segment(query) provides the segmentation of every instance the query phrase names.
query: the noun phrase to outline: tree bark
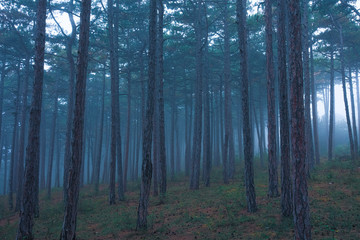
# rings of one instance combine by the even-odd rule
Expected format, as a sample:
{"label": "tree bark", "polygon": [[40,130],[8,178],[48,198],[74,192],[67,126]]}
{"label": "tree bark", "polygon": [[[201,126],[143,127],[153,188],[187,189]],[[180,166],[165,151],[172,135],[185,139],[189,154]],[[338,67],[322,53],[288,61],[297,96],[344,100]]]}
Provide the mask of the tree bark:
{"label": "tree bark", "polygon": [[311,235],[310,212],[309,206],[307,180],[306,164],[306,147],[305,143],[306,139],[305,130],[304,102],[303,95],[303,66],[302,59],[301,28],[301,17],[300,2],[296,0],[289,0],[289,7],[290,13],[289,17],[290,21],[289,29],[290,35],[290,70],[291,90],[290,94],[291,114],[291,139],[293,166],[292,170],[293,192],[293,213],[295,232],[295,239],[311,240]]}
{"label": "tree bark", "polygon": [[38,173],[40,149],[40,129],[41,115],[42,93],[43,87],[44,65],[45,38],[46,16],[46,0],[39,0],[37,5],[36,22],[35,54],[34,79],[32,102],[30,112],[28,144],[26,154],[25,178],[22,205],[20,213],[20,221],[16,238],[19,239],[33,239],[33,234],[32,230],[34,222],[34,215],[36,215],[36,205],[38,190]]}
{"label": "tree bark", "polygon": [[278,186],[277,161],[276,132],[275,100],[275,78],[273,56],[272,17],[272,5],[270,0],[266,0],[265,3],[266,34],[266,49],[267,87],[267,93],[268,127],[268,174],[269,178],[268,195],[270,197],[279,197]]}
{"label": "tree bark", "polygon": [[240,55],[241,83],[242,101],[243,123],[244,154],[245,168],[245,184],[246,190],[247,208],[248,212],[254,212],[257,210],[256,201],[256,197],[254,183],[253,155],[253,144],[252,139],[250,118],[249,101],[249,85],[248,70],[247,43],[246,16],[246,0],[237,0],[236,5],[237,28],[238,32]]}
{"label": "tree bark", "polygon": [[148,75],[149,79],[148,82],[148,92],[145,123],[143,130],[143,151],[142,174],[140,194],[137,217],[138,217],[137,222],[136,229],[147,229],[147,220],[149,200],[151,183],[152,174],[151,151],[152,138],[154,105],[155,101],[155,92],[156,70],[156,21],[157,13],[156,4],[156,0],[150,0],[149,29],[149,62]]}
{"label": "tree bark", "polygon": [[280,106],[280,124],[281,158],[281,210],[283,216],[288,217],[292,215],[292,190],[291,179],[290,146],[289,116],[288,107],[288,83],[287,79],[286,56],[286,27],[285,23],[286,19],[286,0],[279,0],[278,3],[279,12],[278,19],[278,67]]}
{"label": "tree bark", "polygon": [[85,101],[86,83],[88,60],[89,36],[91,4],[91,0],[83,0],[81,5],[80,26],[79,44],[77,64],[77,72],[75,94],[76,92],[72,136],[73,134],[72,148],[72,152],[69,171],[67,198],[68,202],[65,206],[64,219],[60,239],[64,240],[67,239],[76,239],[76,232],[77,208],[79,195],[80,181],[80,172],[82,163],[83,153],[84,116],[85,108]]}
{"label": "tree bark", "polygon": [[69,0],[69,10],[68,14],[69,20],[71,24],[71,33],[67,40],[66,51],[67,59],[69,67],[69,80],[68,101],[67,108],[66,131],[65,141],[64,160],[64,165],[63,188],[63,192],[64,204],[67,205],[67,186],[70,160],[71,158],[71,135],[73,115],[74,101],[74,90],[75,68],[75,64],[74,59],[72,53],[73,45],[75,41],[76,37],[76,27],[72,12],[74,8],[73,0]]}

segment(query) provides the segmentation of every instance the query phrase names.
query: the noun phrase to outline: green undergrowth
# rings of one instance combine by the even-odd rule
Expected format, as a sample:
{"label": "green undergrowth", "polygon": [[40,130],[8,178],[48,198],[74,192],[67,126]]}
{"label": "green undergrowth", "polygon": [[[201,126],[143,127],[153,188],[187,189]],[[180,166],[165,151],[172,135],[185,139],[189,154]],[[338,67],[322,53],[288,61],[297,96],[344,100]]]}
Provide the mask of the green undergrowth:
{"label": "green undergrowth", "polygon": [[[169,179],[167,196],[161,202],[159,197],[151,196],[148,219],[148,229],[144,231],[136,231],[136,221],[140,182],[130,182],[126,194],[126,200],[112,205],[108,205],[108,186],[102,185],[98,194],[94,192],[94,186],[86,186],[81,189],[79,200],[77,227],[77,238],[82,239],[255,239],[292,239],[293,233],[293,227],[292,218],[283,218],[280,213],[280,198],[267,198],[267,170],[255,164],[255,180],[258,211],[251,214],[246,211],[246,199],[242,165],[237,166],[236,177],[226,185],[222,184],[222,168],[214,168],[212,172],[211,187],[205,187],[202,183],[199,190],[189,190],[189,179],[183,175],[176,176],[173,180]],[[360,169],[350,161],[335,161],[330,163],[326,163],[314,169],[309,180],[309,193],[313,239],[360,239],[360,174]],[[34,231],[36,239],[58,239],[62,225],[63,215],[62,189],[53,189],[51,201],[47,198],[45,192],[40,193],[40,218],[35,220]],[[0,239],[14,239],[18,222],[18,215],[8,210],[7,198],[1,195],[0,200]]]}

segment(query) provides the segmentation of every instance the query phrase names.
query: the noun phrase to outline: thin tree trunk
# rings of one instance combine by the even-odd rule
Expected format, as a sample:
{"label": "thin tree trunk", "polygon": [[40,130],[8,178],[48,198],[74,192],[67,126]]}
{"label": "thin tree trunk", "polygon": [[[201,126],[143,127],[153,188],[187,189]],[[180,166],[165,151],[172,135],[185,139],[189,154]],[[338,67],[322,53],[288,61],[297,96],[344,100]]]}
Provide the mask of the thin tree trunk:
{"label": "thin tree trunk", "polygon": [[305,95],[305,118],[306,150],[306,160],[307,158],[306,170],[309,177],[310,171],[314,166],[314,159],[313,140],[311,124],[310,97],[310,79],[309,56],[309,45],[308,14],[308,0],[302,0],[302,11],[303,15],[302,20],[302,24],[303,30],[302,28],[303,39],[302,37],[303,45],[302,49],[303,51],[304,85]]}
{"label": "thin tree trunk", "polygon": [[267,72],[266,70],[267,80],[267,93],[268,127],[268,175],[269,179],[268,194],[269,197],[279,197],[278,186],[277,161],[276,130],[275,100],[275,75],[274,71],[273,48],[272,9],[272,5],[270,0],[266,0],[265,3],[266,34],[266,64]]}
{"label": "thin tree trunk", "polygon": [[21,206],[21,202],[23,189],[24,164],[25,139],[26,122],[27,116],[27,107],[28,83],[30,72],[30,57],[27,57],[25,61],[25,78],[22,89],[22,95],[21,116],[21,125],[19,149],[18,162],[18,180],[17,195],[15,211],[19,211]]}
{"label": "thin tree trunk", "polygon": [[196,79],[195,102],[195,112],[194,127],[193,142],[192,163],[190,189],[199,189],[200,169],[201,148],[202,130],[202,88],[203,68],[203,64],[202,35],[202,1],[200,0],[196,4],[195,34],[196,44]]}
{"label": "thin tree trunk", "polygon": [[64,219],[60,239],[64,240],[67,239],[76,239],[76,230],[77,210],[80,186],[80,171],[82,163],[83,153],[84,117],[85,109],[85,101],[86,83],[88,60],[89,36],[91,4],[91,0],[83,0],[81,4],[80,27],[79,44],[77,66],[76,88],[75,89],[76,94],[72,136],[73,134],[72,149],[72,154],[70,164],[70,168],[68,180],[68,194],[67,199],[68,201],[65,207]]}
{"label": "thin tree trunk", "polygon": [[328,161],[331,161],[333,158],[333,145],[334,147],[333,141],[334,129],[335,121],[334,117],[335,113],[335,100],[334,87],[335,89],[334,81],[335,77],[334,72],[334,48],[332,43],[331,45],[331,51],[330,56],[331,54],[330,73],[330,113],[329,132],[328,152]]}
{"label": "thin tree trunk", "polygon": [[105,66],[104,64],[103,75],[103,84],[102,88],[101,107],[100,119],[99,136],[99,141],[97,147],[98,147],[97,152],[94,174],[95,192],[98,193],[99,191],[100,173],[100,169],[102,154],[103,135],[104,123],[104,117],[105,103],[105,99],[106,79],[106,73]]}
{"label": "thin tree trunk", "polygon": [[137,222],[136,229],[147,229],[147,220],[149,200],[151,183],[152,174],[151,151],[152,138],[154,105],[155,101],[155,92],[156,70],[156,41],[157,43],[156,34],[156,19],[157,15],[156,0],[150,0],[149,29],[149,62],[148,75],[149,79],[148,84],[148,95],[146,111],[146,115],[144,127],[143,132],[143,151],[142,176],[140,194],[137,217],[138,217]]}
{"label": "thin tree trunk", "polygon": [[130,70],[128,70],[127,75],[128,75],[127,79],[128,85],[127,104],[127,124],[126,143],[125,151],[124,176],[124,182],[123,180],[124,186],[124,191],[126,191],[127,187],[127,178],[129,159],[130,144],[130,140],[131,120],[131,75]]}
{"label": "thin tree trunk", "polygon": [[237,0],[236,5],[237,28],[238,32],[240,55],[241,83],[242,101],[243,123],[244,152],[245,170],[245,184],[246,190],[247,208],[248,212],[254,212],[257,210],[256,201],[256,197],[254,183],[253,155],[253,143],[252,138],[250,117],[249,102],[249,88],[248,67],[247,44],[246,15],[246,0]]}
{"label": "thin tree trunk", "polygon": [[41,116],[42,94],[43,87],[44,65],[45,36],[46,18],[46,0],[39,0],[37,5],[36,22],[35,56],[33,94],[30,112],[28,144],[26,151],[26,162],[24,187],[21,211],[20,212],[20,221],[17,233],[16,239],[33,239],[33,234],[32,230],[34,222],[34,215],[37,215],[38,187],[39,178],[38,174],[40,150],[40,128]]}
{"label": "thin tree trunk", "polygon": [[287,5],[286,0],[280,0],[278,3],[279,10],[278,21],[278,67],[280,107],[280,124],[281,158],[281,210],[283,216],[288,217],[292,215],[292,188],[291,179],[290,146],[289,115],[288,106],[289,102],[288,95],[288,83],[287,79],[286,56],[286,27],[285,23],[286,19],[286,13]]}
{"label": "thin tree trunk", "polygon": [[40,133],[41,137],[40,142],[40,163],[41,167],[40,176],[40,189],[45,189],[46,185],[46,176],[45,172],[46,172],[45,168],[46,158],[46,111],[43,107],[41,119],[42,119],[40,126]]}
{"label": "thin tree trunk", "polygon": [[72,53],[73,45],[75,41],[76,37],[76,25],[72,14],[74,7],[73,0],[69,0],[69,10],[68,14],[69,20],[71,24],[71,33],[67,40],[66,51],[67,59],[69,67],[69,78],[68,101],[67,109],[66,130],[65,142],[64,159],[64,165],[63,188],[63,192],[64,204],[67,205],[67,190],[68,186],[67,186],[69,170],[70,165],[71,153],[71,135],[73,115],[74,103],[74,90],[75,68],[75,64],[74,59]]}
{"label": "thin tree trunk", "polygon": [[311,67],[310,72],[311,70],[311,81],[312,101],[312,106],[313,124],[314,140],[314,144],[315,150],[314,148],[315,156],[315,162],[316,164],[320,164],[320,158],[319,145],[318,126],[318,120],[317,101],[317,90],[315,84],[314,66],[313,47],[311,43],[310,49],[310,53]]}
{"label": "thin tree trunk", "polygon": [[306,139],[305,128],[304,103],[303,96],[303,73],[301,35],[301,17],[300,2],[296,0],[289,0],[289,6],[290,13],[289,17],[290,21],[289,29],[290,35],[290,69],[291,91],[290,97],[291,109],[291,139],[293,166],[292,170],[293,192],[293,213],[295,232],[295,239],[299,240],[302,239],[311,240],[311,235],[310,212],[309,206],[307,180],[306,164],[306,147],[305,143]]}
{"label": "thin tree trunk", "polygon": [[164,71],[163,52],[163,28],[164,6],[162,0],[158,0],[159,7],[158,26],[158,36],[157,36],[159,43],[158,42],[159,47],[158,58],[159,68],[158,66],[159,72],[158,74],[159,78],[159,133],[160,159],[159,157],[160,171],[160,193],[162,198],[166,194],[167,186],[166,162],[165,136],[165,129],[164,96],[164,79],[163,75]]}
{"label": "thin tree trunk", "polygon": [[55,133],[57,116],[58,106],[58,90],[56,89],[54,100],[53,117],[52,121],[52,125],[50,139],[50,143],[49,156],[48,161],[49,159],[48,165],[47,184],[47,196],[50,200],[51,196],[51,189],[52,175],[53,161],[54,157],[55,139]]}
{"label": "thin tree trunk", "polygon": [[357,132],[356,119],[354,95],[353,90],[353,86],[351,73],[351,69],[349,66],[349,74],[348,79],[349,77],[350,96],[351,105],[352,117],[353,130],[354,142],[354,156],[356,160],[358,156],[358,143]]}

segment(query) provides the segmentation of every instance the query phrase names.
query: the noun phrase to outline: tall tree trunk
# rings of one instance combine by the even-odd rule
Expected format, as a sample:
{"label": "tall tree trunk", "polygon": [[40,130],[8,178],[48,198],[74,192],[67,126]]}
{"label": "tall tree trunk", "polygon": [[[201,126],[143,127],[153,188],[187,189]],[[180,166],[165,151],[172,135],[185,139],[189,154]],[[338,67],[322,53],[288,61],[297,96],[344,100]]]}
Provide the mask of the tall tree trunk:
{"label": "tall tree trunk", "polygon": [[58,128],[57,132],[57,136],[56,145],[57,143],[56,150],[56,165],[55,178],[55,182],[54,184],[56,188],[60,187],[60,161],[61,147],[60,132]]}
{"label": "tall tree trunk", "polygon": [[357,136],[360,136],[360,97],[359,84],[358,69],[356,66],[355,70],[356,86],[357,101],[357,105],[358,121],[359,135]]}
{"label": "tall tree trunk", "polygon": [[11,153],[10,165],[9,180],[9,199],[8,197],[9,206],[10,210],[13,210],[13,202],[14,182],[14,175],[15,165],[16,153],[18,138],[18,112],[19,104],[20,98],[19,100],[20,86],[20,81],[18,81],[18,89],[17,91],[18,93],[16,97],[15,102],[14,122],[12,138]]}
{"label": "tall tree trunk", "polygon": [[238,32],[240,55],[241,84],[242,100],[243,124],[244,153],[245,169],[245,184],[246,190],[247,208],[248,212],[254,212],[257,210],[256,201],[256,197],[254,183],[253,155],[253,143],[252,138],[250,118],[249,101],[249,89],[248,66],[247,46],[246,13],[246,0],[237,0],[236,5],[237,28]]}
{"label": "tall tree trunk", "polygon": [[228,163],[229,141],[230,136],[231,112],[231,93],[230,86],[231,80],[230,57],[230,39],[228,25],[228,2],[225,0],[224,5],[224,21],[223,19],[224,25],[224,94],[225,92],[224,101],[224,115],[225,135],[223,149],[223,182],[227,185],[229,182],[229,167]]}
{"label": "tall tree trunk", "polygon": [[155,92],[156,70],[156,41],[157,43],[156,34],[156,19],[157,15],[156,0],[150,0],[149,29],[149,62],[148,75],[149,79],[148,84],[148,92],[145,122],[143,132],[143,150],[142,157],[143,155],[142,170],[142,176],[140,194],[137,217],[138,217],[137,222],[136,229],[147,229],[147,220],[150,191],[152,174],[151,151],[152,138],[154,105],[155,101]]}
{"label": "tall tree trunk", "polygon": [[350,96],[351,105],[352,117],[353,130],[354,142],[354,155],[355,159],[357,159],[358,153],[358,143],[357,132],[356,119],[354,95],[353,90],[353,86],[351,73],[351,69],[349,66],[349,77],[348,75],[349,80]]}
{"label": "tall tree trunk", "polygon": [[269,179],[268,194],[269,197],[279,197],[278,186],[277,161],[276,132],[275,100],[275,78],[273,56],[273,48],[272,9],[272,5],[270,0],[266,0],[265,3],[266,34],[266,64],[267,72],[266,70],[267,80],[267,93],[268,127],[268,175]]}
{"label": "tall tree trunk", "polygon": [[75,64],[74,59],[72,53],[73,45],[75,41],[76,37],[76,25],[72,14],[74,7],[73,0],[69,0],[69,10],[68,14],[69,20],[71,24],[71,33],[67,40],[66,51],[67,59],[69,67],[69,77],[68,100],[67,110],[66,129],[65,143],[64,158],[64,165],[63,188],[63,192],[64,204],[67,205],[67,191],[68,185],[67,187],[69,169],[70,165],[71,153],[71,135],[73,115],[74,103],[74,90],[75,68]]}
{"label": "tall tree trunk", "polygon": [[58,91],[56,86],[54,101],[53,115],[51,132],[50,139],[50,145],[48,163],[47,185],[47,196],[50,200],[51,196],[52,175],[53,161],[54,156],[55,140],[55,133],[57,116],[58,106]]}
{"label": "tall tree trunk", "polygon": [[25,62],[25,77],[22,89],[22,94],[21,115],[21,126],[19,147],[18,160],[18,180],[17,195],[15,211],[19,211],[21,206],[21,202],[23,189],[24,164],[24,160],[25,140],[26,120],[27,118],[27,107],[28,83],[30,72],[30,58],[31,57],[27,56]]}
{"label": "tall tree trunk", "polygon": [[42,114],[41,118],[42,120],[40,126],[40,170],[41,168],[40,175],[40,189],[45,189],[46,185],[46,169],[45,171],[46,165],[46,109],[42,108]]}
{"label": "tall tree trunk", "polygon": [[[206,35],[205,56],[206,61],[205,64],[205,75],[203,84],[204,90],[203,98],[204,104],[204,132],[203,143],[204,147],[203,152],[203,160],[204,166],[203,164],[204,172],[203,176],[204,178],[204,183],[206,187],[210,187],[210,177],[212,161],[211,138],[212,135],[211,130],[210,104],[209,81],[209,66],[208,55],[209,57],[208,50],[209,50],[208,43],[208,22],[206,18]],[[178,133],[177,135],[177,141],[179,138]],[[178,130],[179,126],[177,125],[176,129]],[[178,143],[178,152],[180,151]],[[208,8],[204,5],[205,10]],[[180,159],[177,160],[180,161]]]}
{"label": "tall tree trunk", "polygon": [[334,132],[335,118],[334,120],[335,114],[335,96],[334,92],[335,86],[334,82],[335,78],[334,65],[334,47],[332,43],[331,45],[331,49],[330,56],[331,54],[330,73],[330,114],[329,129],[328,156],[328,161],[331,161],[333,158],[333,148],[334,144],[333,141]]}
{"label": "tall tree trunk", "polygon": [[127,182],[127,178],[129,159],[130,144],[130,140],[131,120],[131,73],[129,69],[127,71],[128,88],[127,101],[127,126],[126,141],[125,152],[124,175],[124,181],[123,179],[124,187],[124,191],[126,191],[127,187],[126,188]]}
{"label": "tall tree trunk", "polygon": [[8,159],[8,152],[9,148],[8,150],[7,140],[5,140],[4,149],[5,153],[4,154],[4,174],[3,191],[4,196],[7,192],[7,176],[8,168],[7,170],[8,166],[7,167]]}
{"label": "tall tree trunk", "polygon": [[293,213],[295,232],[295,239],[302,239],[311,240],[311,235],[310,212],[309,206],[307,180],[306,164],[306,147],[305,143],[306,139],[305,128],[304,103],[303,98],[303,66],[302,59],[301,28],[301,17],[300,2],[296,0],[289,0],[289,7],[290,13],[289,17],[290,21],[289,29],[290,35],[290,69],[291,91],[290,95],[291,111],[291,139],[293,166],[292,170],[293,192]]}
{"label": "tall tree trunk", "polygon": [[313,47],[311,43],[310,49],[310,53],[311,69],[310,68],[311,74],[311,82],[312,102],[312,106],[313,124],[314,140],[314,144],[315,150],[314,148],[315,156],[315,162],[316,164],[320,164],[320,158],[319,145],[318,126],[318,120],[317,101],[317,91],[315,83],[314,63],[313,51]]}
{"label": "tall tree trunk", "polygon": [[312,169],[314,165],[314,160],[313,141],[311,123],[310,100],[310,80],[309,57],[309,45],[308,14],[308,0],[302,0],[302,14],[303,12],[302,21],[302,39],[303,43],[302,47],[303,53],[304,83],[305,97],[305,130],[306,142],[305,140],[306,148],[306,159],[307,163],[306,165],[306,169],[308,176],[310,173],[310,169]]}
{"label": "tall tree trunk", "polygon": [[288,83],[287,79],[286,56],[286,27],[285,23],[286,19],[286,11],[287,7],[286,0],[279,0],[278,3],[279,10],[278,21],[278,67],[280,106],[280,124],[281,158],[281,210],[283,216],[288,217],[292,215],[292,190],[291,179],[290,146],[289,116],[288,107]]}
{"label": "tall tree trunk", "polygon": [[202,35],[202,1],[198,0],[196,4],[196,17],[194,27],[195,25],[196,53],[196,79],[195,102],[195,112],[194,127],[193,142],[192,163],[190,189],[199,189],[200,167],[201,150],[202,128],[202,88],[203,68],[203,64]]}
{"label": "tall tree trunk", "polygon": [[176,95],[176,89],[175,91],[176,86],[173,86],[172,89],[171,109],[171,121],[170,140],[170,171],[171,179],[174,180],[175,174],[175,115],[177,110],[176,109],[175,97]]}
{"label": "tall tree trunk", "polygon": [[352,127],[350,118],[349,107],[347,96],[347,94],[345,70],[344,49],[343,51],[344,46],[343,39],[343,34],[342,27],[340,24],[339,28],[340,40],[340,53],[341,71],[342,81],[343,93],[344,101],[346,116],[347,125],[350,144],[350,148],[351,156],[352,160],[355,160],[355,154],[354,143]]}
{"label": "tall tree trunk", "polygon": [[19,239],[33,239],[33,234],[32,230],[34,222],[34,215],[37,215],[36,208],[38,197],[38,180],[40,148],[40,128],[41,116],[42,94],[43,87],[44,65],[45,36],[46,18],[46,0],[39,0],[37,5],[36,22],[35,57],[34,74],[35,72],[34,80],[32,102],[30,112],[28,144],[26,151],[25,183],[24,183],[22,205],[20,213],[20,221],[16,238]]}
{"label": "tall tree trunk", "polygon": [[95,168],[94,173],[95,192],[98,193],[99,191],[100,173],[100,169],[102,154],[103,135],[104,123],[104,117],[105,103],[105,99],[106,79],[106,73],[105,66],[104,64],[103,75],[103,82],[102,89],[101,106],[100,121],[99,132],[99,139],[97,147],[98,147],[97,152],[96,160],[94,168]]}
{"label": "tall tree trunk", "polygon": [[[4,112],[3,111],[3,107],[4,91],[4,87],[6,72],[6,56],[7,55],[3,54],[2,65],[1,69],[0,84],[0,113]],[[0,139],[2,139],[3,135],[2,128],[2,124],[3,118],[2,114],[0,114]]]}
{"label": "tall tree trunk", "polygon": [[64,219],[60,239],[64,240],[67,239],[76,239],[76,231],[77,209],[79,195],[80,181],[80,171],[82,163],[83,153],[84,117],[85,109],[85,101],[86,83],[88,60],[89,36],[91,4],[91,0],[83,0],[81,4],[80,27],[79,44],[77,64],[77,72],[75,94],[76,92],[74,115],[72,136],[73,134],[72,148],[71,146],[72,151],[68,181],[68,194],[67,198],[68,202],[65,206]]}
{"label": "tall tree trunk", "polygon": [[165,124],[164,101],[164,82],[163,75],[164,71],[163,54],[163,28],[164,6],[162,0],[158,0],[159,7],[158,26],[158,36],[157,36],[159,43],[158,54],[158,58],[159,67],[158,65],[159,73],[158,71],[159,81],[159,136],[160,156],[159,160],[160,168],[160,193],[162,197],[166,194],[167,186],[166,162],[165,136]]}

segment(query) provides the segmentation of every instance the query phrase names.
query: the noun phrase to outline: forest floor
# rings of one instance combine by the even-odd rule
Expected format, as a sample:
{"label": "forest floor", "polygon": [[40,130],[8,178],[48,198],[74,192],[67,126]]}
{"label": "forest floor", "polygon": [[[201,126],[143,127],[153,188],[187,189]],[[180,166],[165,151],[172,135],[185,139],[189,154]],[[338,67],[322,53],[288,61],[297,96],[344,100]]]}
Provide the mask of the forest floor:
{"label": "forest floor", "polygon": [[[77,225],[77,239],[256,239],[292,239],[293,233],[293,225],[292,218],[281,217],[280,198],[267,198],[267,169],[255,170],[255,179],[258,209],[256,213],[251,214],[246,211],[246,200],[242,166],[238,166],[236,178],[227,185],[221,183],[221,169],[213,169],[211,186],[207,188],[201,185],[199,191],[189,190],[189,180],[183,176],[178,176],[168,183],[168,192],[164,203],[160,204],[159,197],[151,197],[148,220],[149,227],[147,231],[135,231],[139,191],[139,182],[130,182],[126,196],[126,201],[110,206],[108,203],[107,186],[103,185],[98,195],[94,193],[93,186],[87,186],[81,189]],[[360,239],[360,168],[348,161],[339,161],[323,164],[314,170],[309,181],[309,193],[313,239]],[[45,191],[40,193],[40,218],[35,220],[34,231],[36,239],[58,239],[62,225],[64,207],[62,201],[62,194],[61,189],[54,189],[51,200],[47,199]],[[18,222],[18,215],[8,210],[7,198],[0,196],[0,239],[15,239]]]}

